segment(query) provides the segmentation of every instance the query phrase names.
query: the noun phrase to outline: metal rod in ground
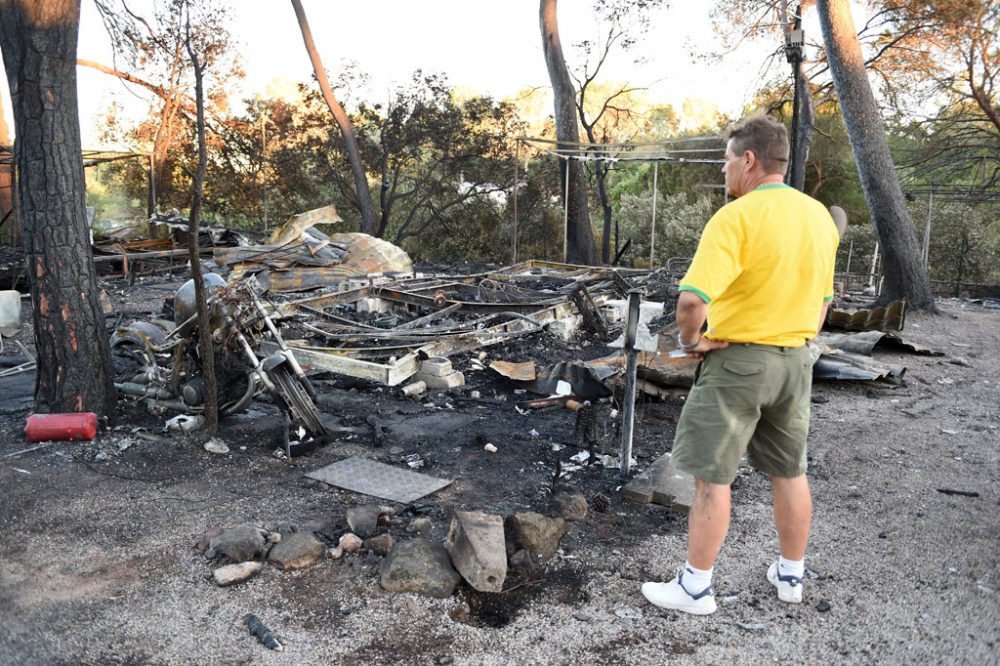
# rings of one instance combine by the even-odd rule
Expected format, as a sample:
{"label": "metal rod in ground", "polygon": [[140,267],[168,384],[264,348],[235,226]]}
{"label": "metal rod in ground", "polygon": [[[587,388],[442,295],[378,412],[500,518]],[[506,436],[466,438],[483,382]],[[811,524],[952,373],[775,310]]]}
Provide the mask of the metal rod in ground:
{"label": "metal rod in ground", "polygon": [[635,348],[642,290],[632,288],[629,292],[627,319],[624,340],[624,350],[627,356],[626,379],[623,400],[623,416],[620,464],[620,479],[627,480],[630,471],[634,418],[634,410],[636,390],[637,352]]}

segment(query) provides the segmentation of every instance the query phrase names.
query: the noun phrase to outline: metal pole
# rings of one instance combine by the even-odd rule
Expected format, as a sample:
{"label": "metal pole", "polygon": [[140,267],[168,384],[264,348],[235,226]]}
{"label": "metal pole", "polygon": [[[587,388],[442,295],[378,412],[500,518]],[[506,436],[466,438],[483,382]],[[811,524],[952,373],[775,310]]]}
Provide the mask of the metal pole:
{"label": "metal pole", "polygon": [[563,259],[564,263],[568,263],[568,205],[570,174],[570,166],[571,160],[567,156],[566,161],[565,177],[564,210],[564,250]]}
{"label": "metal pole", "polygon": [[518,192],[519,166],[519,161],[520,141],[516,142],[514,165],[513,198],[512,246],[512,264],[517,264],[517,238],[518,216],[517,204]]}
{"label": "metal pole", "polygon": [[625,331],[624,348],[627,357],[626,378],[623,400],[623,412],[622,437],[620,459],[620,477],[623,481],[627,479],[630,469],[634,421],[636,387],[637,353],[635,347],[639,318],[642,291],[638,289],[631,289],[628,293],[628,302],[627,323]]}
{"label": "metal pole", "polygon": [[155,172],[155,158],[152,152],[149,155],[149,179],[148,198],[147,213],[150,218],[153,216],[156,211],[156,195]]}
{"label": "metal pole", "polygon": [[654,161],[654,174],[653,191],[652,210],[651,241],[649,267],[652,270],[654,266],[655,233],[656,215],[657,192],[658,174],[658,162]]}
{"label": "metal pole", "polygon": [[851,258],[852,260],[853,246],[854,243],[853,238],[850,240],[845,273],[847,276],[847,280],[851,279],[850,278]]}
{"label": "metal pole", "polygon": [[261,174],[262,184],[262,199],[263,217],[264,231],[268,231],[267,187],[266,176],[266,133],[265,129],[266,117],[266,110],[262,110],[261,117],[262,156]]}
{"label": "metal pole", "polygon": [[929,247],[932,221],[933,199],[934,185],[931,183],[928,195],[927,220],[925,228],[922,257],[926,270],[929,266]]}

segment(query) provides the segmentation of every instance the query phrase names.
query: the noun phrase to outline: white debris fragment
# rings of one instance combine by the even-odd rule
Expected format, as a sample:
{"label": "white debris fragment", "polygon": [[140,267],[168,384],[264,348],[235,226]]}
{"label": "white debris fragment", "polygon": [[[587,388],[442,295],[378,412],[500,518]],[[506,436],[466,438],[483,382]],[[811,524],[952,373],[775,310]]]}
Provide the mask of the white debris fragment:
{"label": "white debris fragment", "polygon": [[211,453],[222,454],[229,453],[229,447],[223,440],[217,437],[214,437],[205,442],[204,447],[205,450]]}
{"label": "white debris fragment", "polygon": [[558,380],[556,387],[555,394],[559,396],[567,396],[572,394],[572,387],[569,382],[562,380]]}
{"label": "white debris fragment", "polygon": [[539,436],[539,432],[537,430],[533,429],[529,433],[531,437],[537,437]]}
{"label": "white debris fragment", "polygon": [[490,453],[496,453],[498,449],[495,445],[491,443],[487,443],[484,447],[484,450]]}

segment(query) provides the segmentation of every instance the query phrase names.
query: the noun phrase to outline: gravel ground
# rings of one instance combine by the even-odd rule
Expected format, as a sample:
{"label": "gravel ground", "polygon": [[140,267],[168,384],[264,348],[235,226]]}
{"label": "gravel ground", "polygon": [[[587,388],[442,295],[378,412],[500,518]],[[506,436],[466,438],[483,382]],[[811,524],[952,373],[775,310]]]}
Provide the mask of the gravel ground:
{"label": "gravel ground", "polygon": [[[877,352],[877,361],[908,367],[904,383],[817,383],[811,435],[811,476],[816,512],[803,605],[779,603],[763,574],[776,552],[766,477],[745,469],[734,489],[732,527],[716,570],[717,614],[694,618],[646,605],[638,590],[644,580],[669,578],[684,558],[686,521],[661,508],[631,506],[612,495],[612,510],[571,524],[560,554],[538,575],[512,584],[500,595],[479,595],[465,588],[446,600],[387,593],[378,586],[378,557],[357,554],[290,574],[269,569],[246,583],[219,589],[210,581],[211,567],[191,546],[204,531],[220,524],[293,522],[322,536],[360,496],[318,489],[303,481],[302,473],[367,447],[363,442],[334,444],[293,466],[269,456],[260,429],[274,416],[266,407],[227,426],[233,455],[214,458],[187,440],[150,441],[125,424],[90,445],[65,444],[0,461],[0,663],[21,664],[596,664],[815,663],[828,664],[990,664],[1000,662],[1000,391],[1000,311],[948,300],[939,316],[910,315],[904,337],[945,352],[943,357]],[[435,538],[442,538],[455,508],[508,511],[545,505],[525,458],[496,456],[486,465],[473,456],[482,445],[462,447],[493,426],[511,437],[512,408],[500,406],[476,426],[425,445],[458,448],[453,462],[440,455],[437,470],[458,476],[456,483],[428,500]],[[31,382],[0,381],[0,398],[11,407],[0,419],[0,457],[24,448],[22,399]],[[641,409],[637,447],[647,461],[662,451],[680,402]],[[284,653],[266,651],[241,625],[246,612],[256,613],[288,646]],[[542,434],[567,430],[565,414],[547,411],[534,417]],[[579,477],[577,490],[589,495],[614,483],[606,478]],[[513,489],[505,493],[473,472],[499,475]],[[363,405],[372,396],[344,395],[345,411],[353,399]],[[940,493],[938,488],[978,493],[976,497]],[[969,365],[948,362],[960,355]]]}

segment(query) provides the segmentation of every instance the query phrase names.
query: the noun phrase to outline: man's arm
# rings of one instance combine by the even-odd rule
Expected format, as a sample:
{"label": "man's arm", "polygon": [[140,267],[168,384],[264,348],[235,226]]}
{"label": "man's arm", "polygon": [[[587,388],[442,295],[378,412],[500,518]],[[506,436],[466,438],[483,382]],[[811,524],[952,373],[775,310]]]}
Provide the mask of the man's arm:
{"label": "man's arm", "polygon": [[827,316],[831,301],[824,301],[821,310],[819,321],[817,327],[817,334],[821,332]]}
{"label": "man's arm", "polygon": [[697,346],[687,351],[690,356],[701,359],[708,350],[727,347],[729,343],[709,340],[701,335],[701,329],[706,320],[708,312],[708,304],[692,291],[680,291],[676,312],[680,339],[685,344],[691,344],[698,340]]}

